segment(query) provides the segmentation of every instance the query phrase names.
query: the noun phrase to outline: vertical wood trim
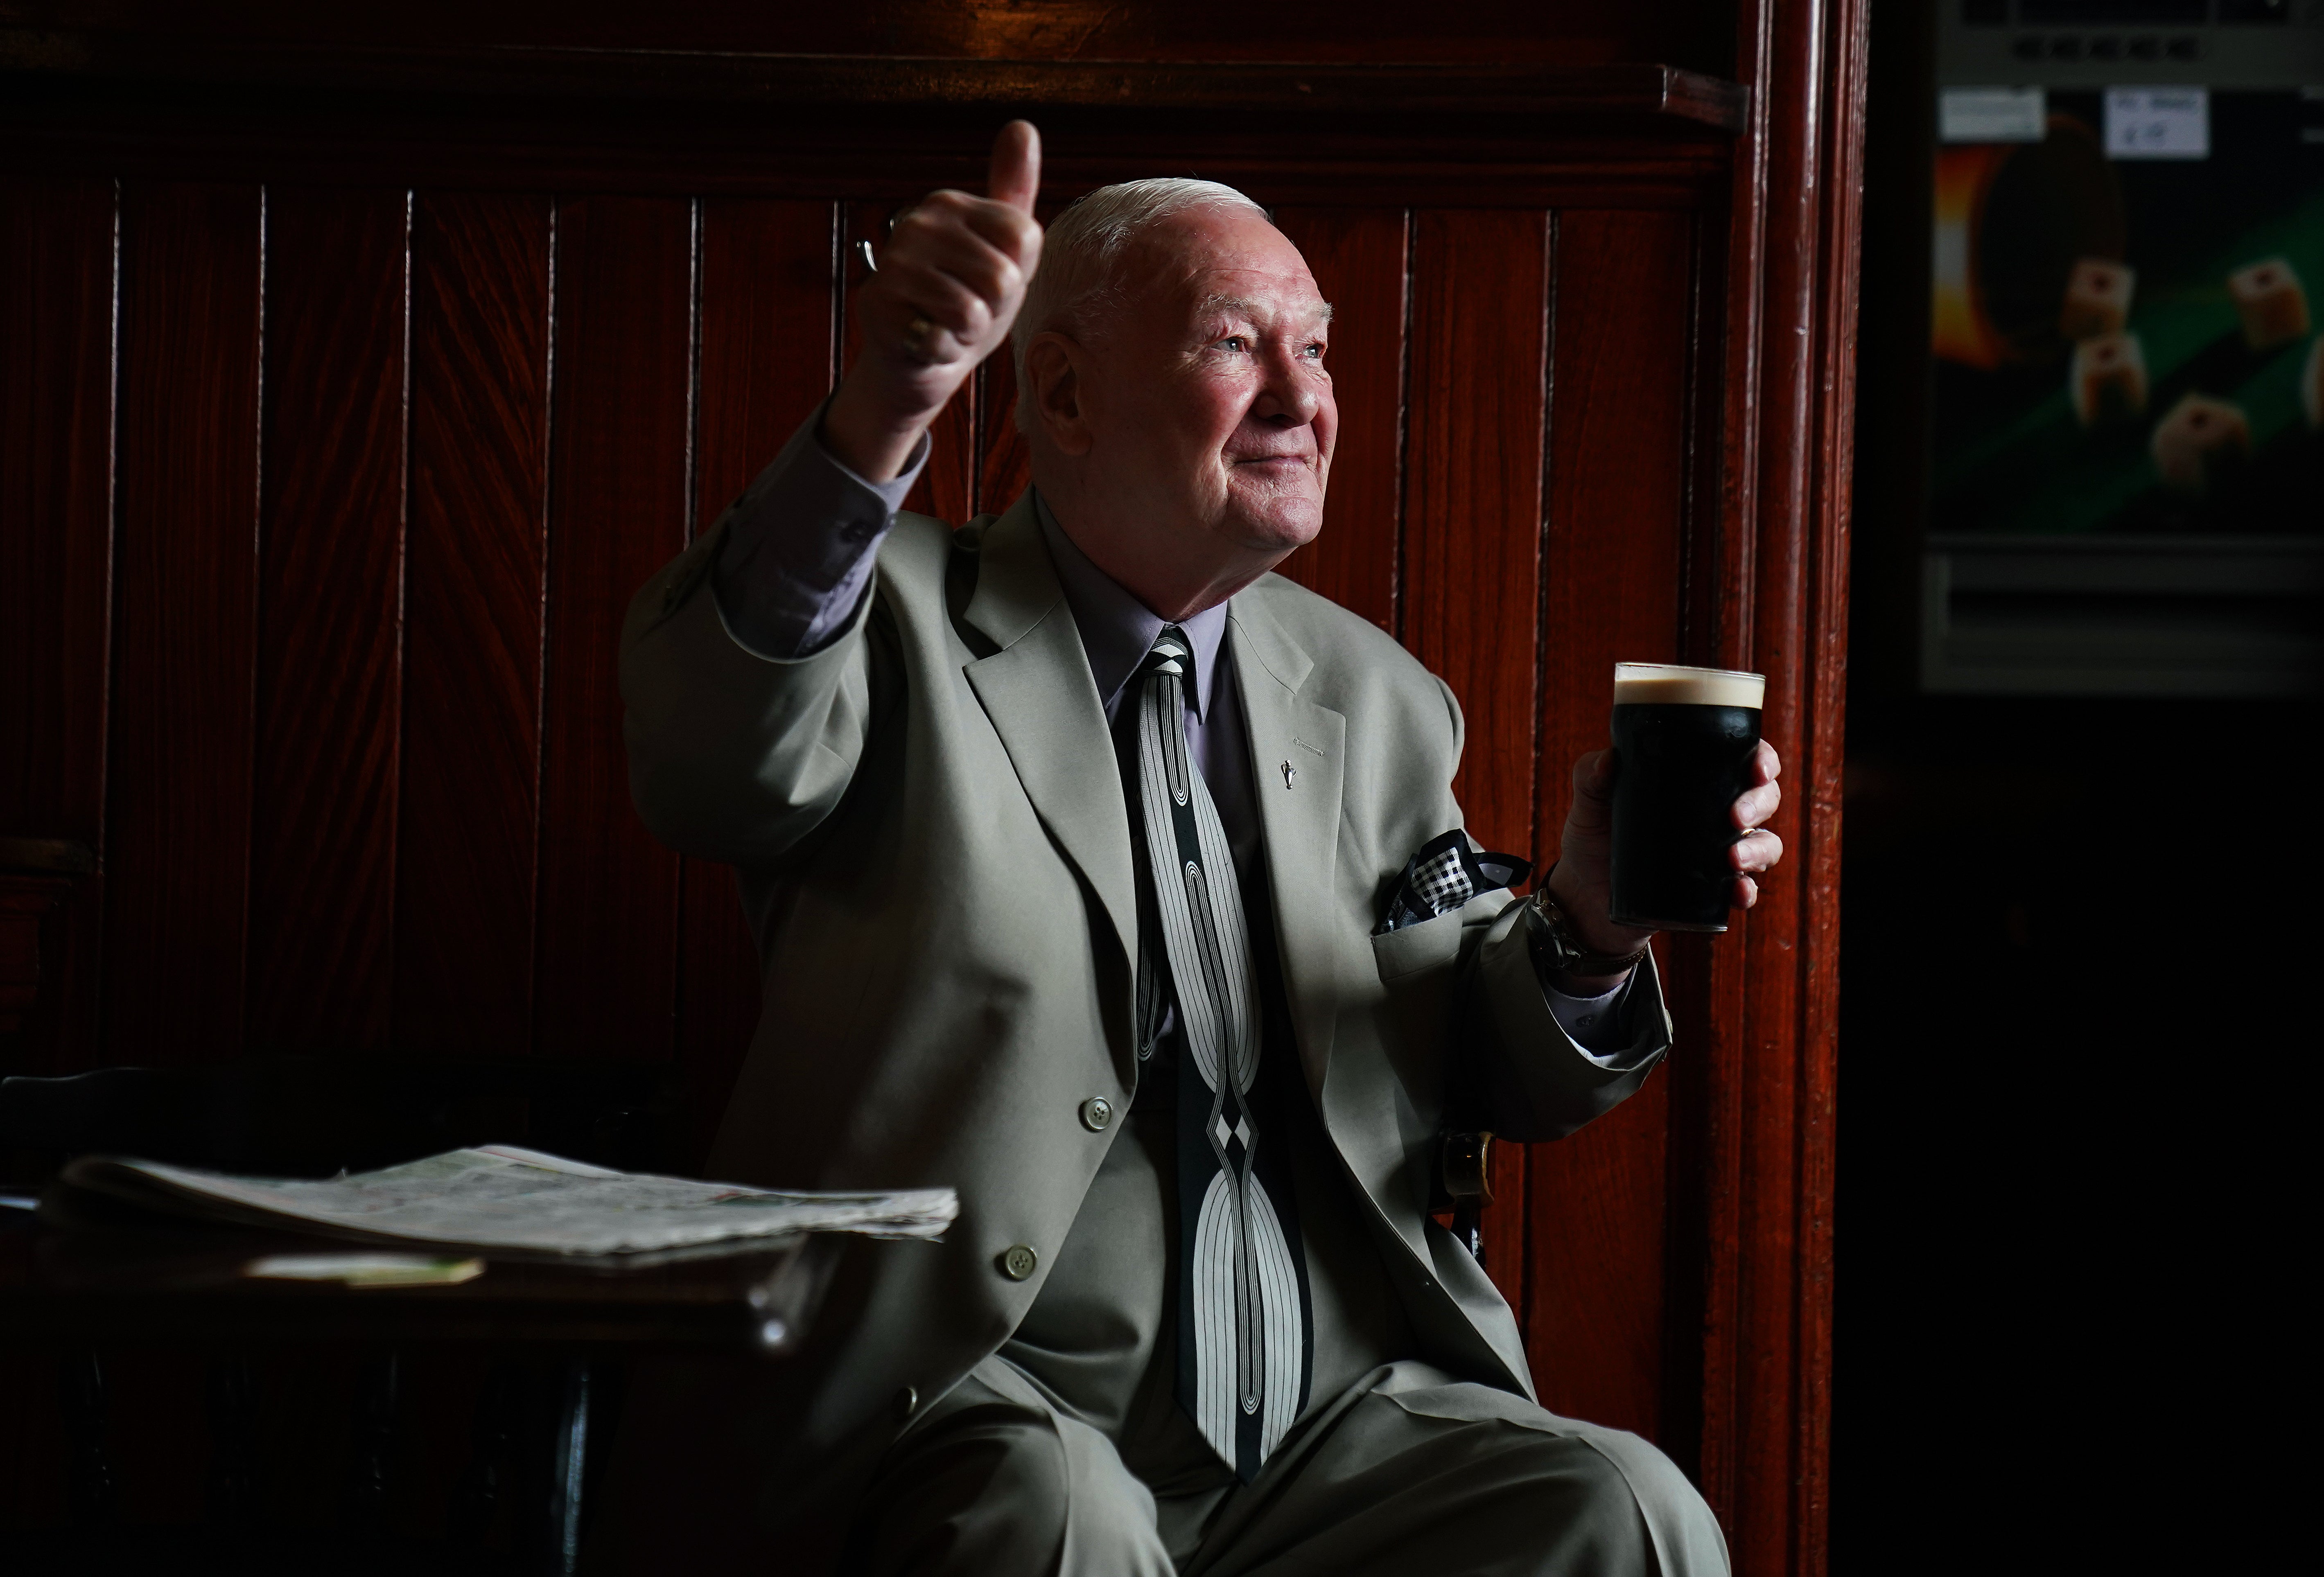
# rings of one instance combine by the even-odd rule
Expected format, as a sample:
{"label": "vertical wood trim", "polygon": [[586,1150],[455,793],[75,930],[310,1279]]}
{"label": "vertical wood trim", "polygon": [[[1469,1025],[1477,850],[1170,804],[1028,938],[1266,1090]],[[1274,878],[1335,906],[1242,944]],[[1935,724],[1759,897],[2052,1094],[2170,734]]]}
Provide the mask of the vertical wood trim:
{"label": "vertical wood trim", "polygon": [[541,410],[541,485],[540,494],[540,575],[538,586],[538,653],[534,718],[532,899],[527,921],[530,964],[528,983],[528,1022],[531,1032],[530,1047],[537,1055],[542,1048],[540,1031],[545,968],[541,918],[547,890],[544,869],[549,847],[545,805],[549,770],[547,746],[550,702],[551,625],[553,579],[560,550],[553,531],[559,492],[555,465],[563,390],[560,382],[558,327],[561,309],[560,269],[565,254],[564,204],[553,197],[549,202],[548,286],[543,326],[545,369]]}
{"label": "vertical wood trim", "polygon": [[394,990],[398,977],[396,945],[402,899],[401,889],[404,727],[404,707],[407,695],[411,482],[413,237],[417,192],[407,186],[402,194],[401,337],[399,355],[401,375],[397,410],[397,549],[395,567],[394,662],[398,696],[392,735],[394,756],[391,777],[395,809],[388,828],[389,886],[388,898],[386,1033],[392,1038],[394,1027]]}
{"label": "vertical wood trim", "polygon": [[[682,540],[691,545],[700,530],[700,465],[703,338],[704,199],[697,196],[687,200],[687,254],[685,407],[681,521]],[[706,886],[702,862],[680,856],[676,868],[676,914],[672,931],[671,997],[669,1004],[673,1056],[682,1062],[686,1056],[687,1008],[689,993],[702,982],[696,978],[705,972],[693,964],[689,953],[695,937],[694,910]]]}
{"label": "vertical wood trim", "polygon": [[138,183],[124,190],[121,480],[114,707],[109,719],[107,973],[136,987],[110,993],[106,1052],[115,1061],[183,1062],[231,1056],[242,1048],[255,627],[261,201],[253,187]]}
{"label": "vertical wood trim", "polygon": [[1850,376],[1864,77],[1863,7],[1858,0],[1763,0],[1746,21],[1742,40],[1755,100],[1753,128],[1738,173],[1734,250],[1752,265],[1729,269],[1739,297],[1748,274],[1751,332],[1730,336],[1730,354],[1755,356],[1752,383],[1730,389],[1729,424],[1752,422],[1747,472],[1730,472],[1731,486],[1751,488],[1748,547],[1729,551],[1722,649],[1742,644],[1770,680],[1765,731],[1786,753],[1787,801],[1775,821],[1793,862],[1767,884],[1748,927],[1738,1055],[1721,1058],[1711,1120],[1733,1187],[1729,1260],[1730,1320],[1717,1350],[1706,1340],[1704,1470],[1728,1522],[1737,1570],[1820,1573],[1824,1567],[1831,1247],[1829,1214],[1840,753]]}
{"label": "vertical wood trim", "polygon": [[[1742,1250],[1743,1089],[1746,1078],[1744,1013],[1748,987],[1745,940],[1756,922],[1746,918],[1726,938],[1677,937],[1669,949],[1679,983],[1693,985],[1680,1028],[1702,1048],[1692,1075],[1688,1126],[1697,1157],[1692,1209],[1700,1223],[1701,1289],[1699,1434],[1693,1448],[1699,1484],[1735,1545],[1742,1515],[1738,1414],[1742,1356],[1739,1281]],[[1701,588],[1698,660],[1730,669],[1750,669],[1755,537],[1759,528],[1760,389],[1766,209],[1769,197],[1769,143],[1774,122],[1773,29],[1777,0],[1754,0],[1738,14],[1737,74],[1751,89],[1748,120],[1733,166],[1722,321],[1720,506],[1715,528],[1696,533],[1702,550],[1691,553],[1690,596]],[[1738,1552],[1737,1570],[1755,1571]]]}
{"label": "vertical wood trim", "polygon": [[1792,1569],[1806,1577],[1819,1577],[1828,1569],[1834,1249],[1835,1134],[1845,710],[1859,277],[1869,45],[1867,0],[1837,0],[1828,24],[1826,193],[1820,237],[1821,348],[1814,502],[1808,576],[1808,615],[1812,653],[1804,719],[1813,745],[1801,822],[1799,881],[1807,918],[1802,938],[1802,1071],[1796,1180],[1799,1259],[1795,1273],[1800,1355],[1792,1403],[1794,1471]]}

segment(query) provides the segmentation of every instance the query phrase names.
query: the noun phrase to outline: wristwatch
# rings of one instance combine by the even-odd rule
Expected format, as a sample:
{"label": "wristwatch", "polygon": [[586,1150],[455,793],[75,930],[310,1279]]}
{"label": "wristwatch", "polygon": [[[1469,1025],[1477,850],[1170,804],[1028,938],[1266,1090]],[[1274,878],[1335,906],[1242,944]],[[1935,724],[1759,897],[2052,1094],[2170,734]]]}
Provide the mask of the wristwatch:
{"label": "wristwatch", "polygon": [[1589,978],[1617,975],[1635,967],[1646,955],[1651,943],[1643,943],[1625,955],[1592,952],[1580,943],[1578,927],[1550,890],[1546,876],[1527,901],[1531,912],[1527,918],[1530,940],[1537,964],[1545,972],[1572,977]]}

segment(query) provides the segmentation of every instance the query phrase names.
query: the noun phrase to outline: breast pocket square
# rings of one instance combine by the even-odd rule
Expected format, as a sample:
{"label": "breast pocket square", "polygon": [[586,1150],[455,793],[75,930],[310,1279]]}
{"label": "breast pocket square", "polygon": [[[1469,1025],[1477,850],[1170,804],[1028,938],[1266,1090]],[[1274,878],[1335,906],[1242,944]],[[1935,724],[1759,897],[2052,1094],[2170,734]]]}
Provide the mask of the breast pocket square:
{"label": "breast pocket square", "polygon": [[1478,893],[1518,885],[1531,873],[1530,861],[1511,854],[1475,849],[1464,831],[1455,828],[1429,840],[1409,858],[1377,934],[1388,933],[1456,911]]}

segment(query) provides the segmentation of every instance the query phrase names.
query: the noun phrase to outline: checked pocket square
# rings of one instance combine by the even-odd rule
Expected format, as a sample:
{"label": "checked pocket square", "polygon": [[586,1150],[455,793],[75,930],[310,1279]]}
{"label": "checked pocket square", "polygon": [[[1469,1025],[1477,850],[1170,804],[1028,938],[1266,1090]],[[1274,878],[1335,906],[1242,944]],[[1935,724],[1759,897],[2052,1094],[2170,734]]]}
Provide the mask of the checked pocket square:
{"label": "checked pocket square", "polygon": [[1455,911],[1479,893],[1517,885],[1530,874],[1530,862],[1511,854],[1473,849],[1465,831],[1455,828],[1427,841],[1408,861],[1379,931],[1382,935]]}

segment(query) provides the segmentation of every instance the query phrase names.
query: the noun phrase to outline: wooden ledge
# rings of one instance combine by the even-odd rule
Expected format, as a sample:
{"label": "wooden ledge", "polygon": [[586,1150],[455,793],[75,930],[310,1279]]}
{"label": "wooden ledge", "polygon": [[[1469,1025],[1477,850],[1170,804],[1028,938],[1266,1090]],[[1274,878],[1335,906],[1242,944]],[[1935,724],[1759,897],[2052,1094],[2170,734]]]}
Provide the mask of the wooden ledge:
{"label": "wooden ledge", "polygon": [[44,78],[293,89],[759,105],[787,109],[870,105],[1024,111],[1135,109],[1368,118],[1390,116],[1508,117],[1646,123],[1737,133],[1745,125],[1748,90],[1732,82],[1659,64],[1557,67],[1535,64],[1053,61],[502,46],[448,48],[345,45],[0,28],[0,71]]}

